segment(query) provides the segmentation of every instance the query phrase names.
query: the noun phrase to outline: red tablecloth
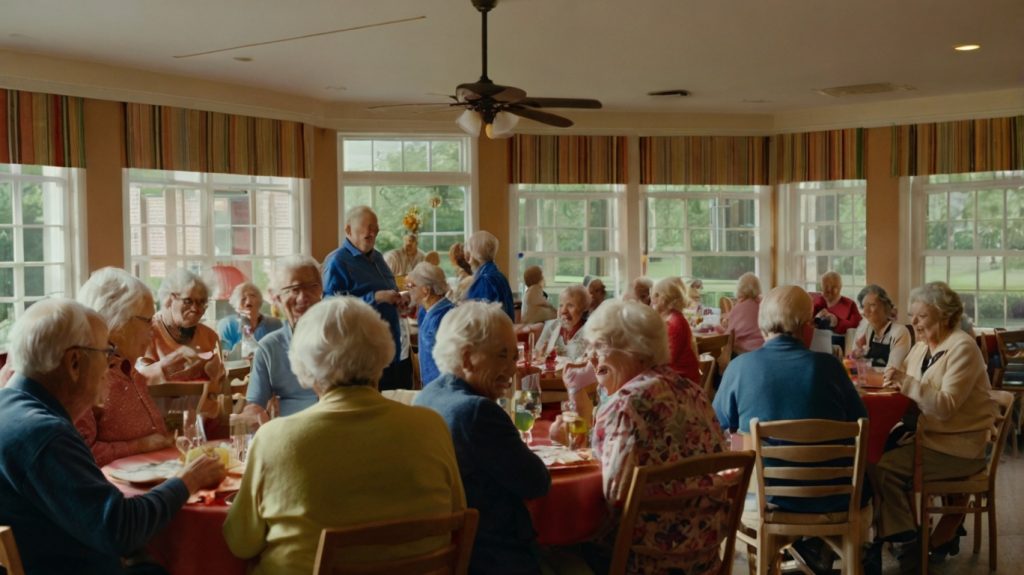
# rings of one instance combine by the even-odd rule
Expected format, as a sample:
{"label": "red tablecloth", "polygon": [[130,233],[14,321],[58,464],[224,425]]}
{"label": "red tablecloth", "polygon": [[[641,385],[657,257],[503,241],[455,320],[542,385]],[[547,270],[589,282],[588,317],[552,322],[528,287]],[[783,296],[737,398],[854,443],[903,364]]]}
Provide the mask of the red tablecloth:
{"label": "red tablecloth", "polygon": [[[247,562],[234,556],[228,548],[222,534],[222,528],[229,507],[220,498],[211,504],[186,504],[175,516],[168,526],[151,540],[146,549],[173,575],[202,575],[213,573],[220,575],[245,575]],[[157,452],[132,456],[118,460],[103,468],[104,473],[126,495],[130,496],[144,493],[147,488],[134,486],[110,478],[109,470],[115,467],[150,462],[159,462],[178,457],[178,451],[172,447]]]}
{"label": "red tablecloth", "polygon": [[886,440],[891,429],[902,417],[910,405],[910,399],[900,393],[886,392],[862,392],[861,396],[868,412],[869,430],[867,459],[869,463],[874,464],[878,462],[883,453]]}

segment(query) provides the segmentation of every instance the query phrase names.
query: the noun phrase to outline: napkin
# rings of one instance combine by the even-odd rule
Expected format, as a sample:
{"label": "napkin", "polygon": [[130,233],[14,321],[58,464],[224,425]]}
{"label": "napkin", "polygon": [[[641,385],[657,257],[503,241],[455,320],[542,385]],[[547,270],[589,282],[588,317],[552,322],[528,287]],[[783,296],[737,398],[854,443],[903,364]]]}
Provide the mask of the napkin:
{"label": "napkin", "polygon": [[571,465],[587,462],[593,459],[590,450],[572,450],[564,446],[552,445],[547,446],[530,446],[531,450],[535,452],[548,467],[554,466]]}

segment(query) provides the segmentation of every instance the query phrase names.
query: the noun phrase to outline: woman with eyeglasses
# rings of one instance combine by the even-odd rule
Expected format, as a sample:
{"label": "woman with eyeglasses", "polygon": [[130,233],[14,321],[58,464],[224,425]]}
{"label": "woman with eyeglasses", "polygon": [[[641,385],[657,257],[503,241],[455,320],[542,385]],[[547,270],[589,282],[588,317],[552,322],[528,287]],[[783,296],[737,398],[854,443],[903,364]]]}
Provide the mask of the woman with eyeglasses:
{"label": "woman with eyeglasses", "polygon": [[102,407],[96,406],[86,412],[74,423],[91,449],[98,466],[103,466],[117,459],[140,453],[155,451],[173,445],[162,417],[147,390],[146,382],[135,369],[135,364],[151,341],[150,325],[154,311],[154,299],[149,289],[143,282],[121,269],[107,267],[96,271],[79,291],[78,300],[102,315],[109,329],[110,348],[107,352],[108,369],[105,375],[109,393]]}
{"label": "woman with eyeglasses", "polygon": [[[204,381],[219,382],[225,373],[220,351],[218,334],[212,329],[200,323],[209,303],[209,290],[205,282],[197,275],[186,269],[182,268],[173,271],[165,278],[158,291],[158,299],[162,307],[153,317],[151,323],[152,341],[138,361],[138,369],[151,385],[172,381]],[[216,417],[217,403],[204,396],[198,409],[205,417]]]}

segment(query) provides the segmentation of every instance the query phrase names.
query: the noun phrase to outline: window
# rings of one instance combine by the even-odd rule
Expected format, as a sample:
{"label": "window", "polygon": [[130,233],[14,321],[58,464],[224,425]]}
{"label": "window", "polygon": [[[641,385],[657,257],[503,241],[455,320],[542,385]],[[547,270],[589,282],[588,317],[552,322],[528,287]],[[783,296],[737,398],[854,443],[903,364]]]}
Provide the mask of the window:
{"label": "window", "polygon": [[790,229],[786,261],[788,280],[810,291],[818,291],[820,276],[830,270],[838,272],[843,278],[842,294],[853,299],[866,284],[866,180],[846,180],[827,182],[800,182],[783,188],[788,196],[790,222],[781,229]]}
{"label": "window", "polygon": [[406,230],[401,223],[410,210],[418,211],[421,221],[419,232],[419,247],[423,252],[436,251],[441,255],[441,265],[448,275],[454,274],[446,254],[452,244],[464,241],[470,209],[468,194],[471,182],[468,138],[446,136],[387,137],[345,136],[340,137],[341,195],[341,223],[348,208],[367,204],[377,213],[380,230],[375,247],[382,253],[400,247]]}
{"label": "window", "polygon": [[217,264],[234,265],[262,289],[267,288],[272,261],[278,258],[302,252],[304,196],[302,180],[286,178],[172,171],[129,169],[127,179],[127,205],[129,223],[128,256],[132,273],[144,280],[155,290],[169,271],[179,267],[200,271]]}
{"label": "window", "polygon": [[943,281],[960,294],[967,314],[979,327],[1024,327],[1024,172],[1005,171],[922,177],[911,178],[914,230],[914,262],[919,262],[913,273],[913,286],[932,281]]}
{"label": "window", "polygon": [[734,296],[736,281],[743,273],[752,272],[758,275],[767,287],[770,273],[768,226],[764,223],[770,220],[769,195],[768,188],[756,186],[650,185],[642,189],[646,227],[647,275],[655,280],[672,276],[681,276],[687,279],[700,278],[704,285],[703,298],[705,305],[716,306],[720,296]]}
{"label": "window", "polygon": [[72,231],[78,215],[76,194],[79,170],[43,166],[0,164],[0,346],[7,345],[10,328],[24,310],[40,299],[57,296],[71,297],[76,283],[77,256],[75,252],[75,235]]}
{"label": "window", "polygon": [[620,204],[624,195],[624,186],[608,185],[520,184],[514,187],[516,209],[511,218],[517,222],[516,244],[520,254],[519,265],[513,285],[522,280],[522,271],[534,264],[543,268],[546,286],[556,288],[582,283],[587,276],[602,278],[609,293],[619,292],[619,281],[622,274],[620,257],[623,250],[620,241],[619,226]]}

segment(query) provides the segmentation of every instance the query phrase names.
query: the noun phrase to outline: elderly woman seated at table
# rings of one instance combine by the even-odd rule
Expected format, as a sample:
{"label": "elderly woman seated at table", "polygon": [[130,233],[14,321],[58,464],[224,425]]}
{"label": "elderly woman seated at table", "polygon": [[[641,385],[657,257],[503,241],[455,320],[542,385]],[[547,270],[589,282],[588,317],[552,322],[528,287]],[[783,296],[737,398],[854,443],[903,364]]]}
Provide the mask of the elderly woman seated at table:
{"label": "elderly woman seated at table", "polygon": [[682,376],[694,382],[700,382],[699,363],[697,355],[696,344],[689,323],[681,312],[687,305],[688,300],[678,282],[671,278],[661,279],[655,284],[651,297],[651,305],[654,310],[659,313],[666,323],[670,358],[669,365]]}
{"label": "elderly woman seated at table", "polygon": [[538,573],[540,568],[532,522],[523,500],[545,496],[550,486],[550,477],[544,464],[523,442],[512,421],[495,400],[510,391],[516,371],[516,340],[512,323],[497,305],[480,302],[463,303],[446,315],[441,324],[433,355],[443,375],[417,395],[415,404],[431,408],[441,414],[451,431],[468,506],[479,510],[479,523],[470,566],[470,573]]}
{"label": "elderly woman seated at table", "polygon": [[735,293],[737,300],[728,314],[722,318],[726,333],[733,333],[733,351],[736,355],[758,349],[763,346],[765,341],[758,323],[758,316],[762,293],[759,278],[750,271],[741,275],[737,282]]}
{"label": "elderly woman seated at table", "polygon": [[222,348],[226,351],[231,351],[241,343],[247,331],[257,341],[261,340],[264,336],[280,328],[283,324],[278,318],[265,316],[260,312],[264,301],[261,292],[257,286],[250,282],[243,282],[235,287],[230,296],[229,303],[237,312],[222,319],[217,323],[217,330],[221,340]]}
{"label": "elderly woman seated at table", "polygon": [[[726,447],[724,437],[701,386],[682,377],[668,366],[669,356],[667,337],[663,319],[651,308],[639,303],[609,300],[596,310],[584,327],[584,337],[592,352],[591,359],[602,395],[607,394],[596,414],[592,437],[594,452],[601,464],[605,497],[613,510],[606,541],[612,540],[621,509],[628,493],[635,467],[675,462],[690,456],[723,451]],[[696,541],[710,537],[725,537],[726,533],[715,533],[705,520],[681,521],[673,515],[663,514],[645,518],[636,535],[645,545],[665,553],[656,557],[630,556],[629,573],[661,573],[673,568],[691,572],[710,572],[719,557],[695,557],[687,551],[701,547]],[[708,515],[726,511],[708,508]]]}
{"label": "elderly woman seated at table", "polygon": [[[152,341],[138,361],[138,369],[151,386],[169,381],[210,381],[218,384],[225,374],[220,352],[219,337],[215,331],[200,323],[209,303],[209,289],[200,277],[186,269],[176,269],[165,278],[158,291],[158,299],[162,309],[152,317],[151,325]],[[204,397],[200,404],[200,411],[209,418],[216,415],[218,408],[216,402]]]}
{"label": "elderly woman seated at table", "polygon": [[911,336],[908,329],[903,325],[893,321],[895,314],[895,306],[884,289],[877,285],[871,284],[862,289],[857,298],[862,310],[863,320],[858,328],[853,355],[869,359],[874,367],[901,367],[911,348]]}
{"label": "elderly woman seated at table", "polygon": [[433,358],[433,352],[440,324],[447,313],[453,309],[453,304],[444,296],[448,289],[446,279],[440,267],[426,262],[421,262],[406,276],[406,286],[413,304],[421,307],[425,311],[418,323],[418,349],[420,373],[422,385],[425,386],[441,375]]}
{"label": "elderly woman seated at table", "polygon": [[[884,374],[885,381],[915,402],[920,410],[917,426],[918,441],[922,447],[921,462],[924,480],[967,477],[985,468],[986,441],[997,410],[989,394],[990,386],[981,353],[974,339],[959,328],[963,307],[960,297],[943,282],[932,282],[913,290],[910,296],[912,324],[917,334],[917,341],[900,368],[889,367]],[[917,540],[917,526],[906,497],[906,486],[913,475],[915,462],[914,446],[911,442],[884,454],[878,465],[882,501],[879,539],[904,542]],[[962,515],[942,517],[932,540],[940,555],[952,551],[958,542],[955,534]],[[905,555],[909,560],[919,557],[919,553],[911,552]]]}
{"label": "elderly woman seated at table", "polygon": [[138,279],[121,269],[109,267],[95,271],[78,292],[78,300],[101,315],[109,328],[109,341],[114,351],[109,359],[105,376],[108,395],[102,407],[91,407],[75,423],[100,467],[116,459],[140,453],[155,451],[173,445],[162,416],[148,393],[146,382],[135,370],[135,363],[152,341],[150,326],[154,310],[154,300],[149,288]]}
{"label": "elderly woman seated at table", "polygon": [[559,298],[558,318],[560,322],[560,332],[555,344],[556,354],[575,360],[582,358],[585,351],[582,328],[587,320],[590,301],[589,291],[583,285],[573,285],[564,289]]}
{"label": "elderly woman seated at table", "polygon": [[650,293],[654,282],[650,278],[644,277],[638,277],[631,281],[627,290],[623,295],[622,299],[628,301],[633,301],[642,303],[646,305],[650,305]]}
{"label": "elderly woman seated at table", "polygon": [[[390,329],[371,306],[351,296],[338,296],[314,305],[296,325],[288,357],[301,385],[314,390],[321,398],[317,404],[294,415],[272,420],[259,429],[252,442],[240,490],[224,525],[224,537],[232,552],[242,558],[259,557],[252,574],[305,575],[312,571],[321,529],[395,519],[436,516],[465,509],[465,499],[451,438],[442,418],[430,410],[403,405],[381,397],[376,384],[395,354]],[[444,542],[431,539],[400,549],[353,550],[347,557],[355,561],[384,559],[422,552]]]}

